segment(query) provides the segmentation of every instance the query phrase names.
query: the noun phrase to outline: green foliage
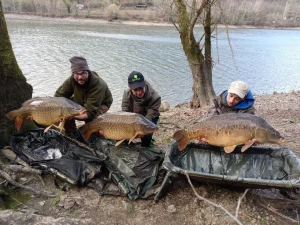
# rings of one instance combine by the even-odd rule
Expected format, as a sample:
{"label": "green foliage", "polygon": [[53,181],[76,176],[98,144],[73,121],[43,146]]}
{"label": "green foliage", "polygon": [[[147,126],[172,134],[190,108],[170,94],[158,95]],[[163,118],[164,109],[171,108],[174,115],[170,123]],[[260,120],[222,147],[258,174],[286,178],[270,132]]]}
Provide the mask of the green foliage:
{"label": "green foliage", "polygon": [[0,198],[2,199],[3,203],[4,204],[0,204],[0,208],[1,210],[8,209],[12,209],[16,210],[20,205],[25,204],[30,199],[31,195],[27,193],[25,193],[21,191],[12,190],[4,189],[0,189]]}
{"label": "green foliage", "polygon": [[107,17],[109,21],[118,19],[119,12],[119,8],[116,4],[113,4],[109,5],[106,12],[107,16]]}

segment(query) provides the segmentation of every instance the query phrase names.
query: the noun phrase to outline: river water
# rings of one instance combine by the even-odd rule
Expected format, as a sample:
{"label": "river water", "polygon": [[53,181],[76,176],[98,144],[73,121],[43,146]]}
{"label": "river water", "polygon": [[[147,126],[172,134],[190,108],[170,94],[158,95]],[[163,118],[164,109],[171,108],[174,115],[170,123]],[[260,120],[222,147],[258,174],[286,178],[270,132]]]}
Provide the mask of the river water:
{"label": "river water", "polygon": [[[68,21],[33,19],[29,20],[8,18],[6,20],[13,49],[19,65],[28,82],[33,86],[34,91],[33,96],[53,96],[55,91],[70,74],[70,67],[69,58],[75,55],[84,56],[88,61],[90,69],[96,71],[107,83],[112,92],[114,100],[112,111],[117,111],[121,109],[121,102],[123,90],[127,88],[127,77],[134,70],[142,72],[146,78],[160,94],[163,100],[169,102],[171,106],[188,101],[192,98],[192,75],[182,48],[177,30],[172,27],[114,24],[86,21]],[[217,32],[213,36],[213,83],[216,95],[226,89],[233,80],[242,80],[248,83],[254,94],[261,94],[277,92],[288,92],[294,90],[300,90],[300,30],[241,29],[229,29],[230,46],[225,29],[218,28]]]}

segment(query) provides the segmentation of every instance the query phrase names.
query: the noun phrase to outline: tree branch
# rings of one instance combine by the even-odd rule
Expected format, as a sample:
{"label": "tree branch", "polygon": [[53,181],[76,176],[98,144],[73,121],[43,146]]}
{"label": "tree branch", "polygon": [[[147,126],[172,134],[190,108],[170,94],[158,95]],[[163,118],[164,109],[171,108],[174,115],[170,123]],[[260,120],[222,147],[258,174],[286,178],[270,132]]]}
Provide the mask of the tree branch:
{"label": "tree branch", "polygon": [[[173,19],[173,16],[171,16],[171,20],[172,23],[175,27],[180,34],[180,31]],[[171,15],[172,15],[172,13],[173,1],[170,6]]]}
{"label": "tree branch", "polygon": [[240,206],[242,200],[246,195],[249,190],[250,189],[246,189],[243,195],[240,197],[239,198],[236,210],[236,214],[235,217],[238,218],[238,214]]}
{"label": "tree branch", "polygon": [[222,206],[215,203],[199,195],[196,191],[193,185],[190,180],[188,173],[185,172],[185,174],[191,187],[193,191],[196,196],[197,197],[201,200],[202,200],[212,205],[217,208],[221,209],[222,210],[234,220],[240,225],[242,225],[242,224],[238,219],[238,218],[234,216],[226,209]]}
{"label": "tree branch", "polygon": [[202,2],[199,8],[196,12],[195,16],[192,18],[191,19],[191,24],[190,28],[191,26],[191,31],[193,31],[193,29],[197,20],[199,16],[202,12],[204,9],[206,5],[207,0],[202,0]]}
{"label": "tree branch", "polygon": [[294,223],[298,223],[299,225],[299,219],[298,221],[293,219],[278,212],[273,207],[269,207],[259,203],[259,205],[260,205],[266,209],[267,209],[283,218],[288,220]]}

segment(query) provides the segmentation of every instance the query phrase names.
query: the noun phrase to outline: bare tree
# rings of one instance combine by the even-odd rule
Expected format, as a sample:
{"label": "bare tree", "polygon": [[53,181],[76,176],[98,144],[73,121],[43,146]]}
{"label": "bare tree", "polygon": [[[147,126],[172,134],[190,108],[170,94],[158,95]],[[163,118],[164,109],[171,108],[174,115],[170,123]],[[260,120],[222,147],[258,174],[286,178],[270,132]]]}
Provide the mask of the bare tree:
{"label": "bare tree", "polygon": [[0,146],[8,145],[9,141],[10,135],[16,131],[12,121],[8,120],[5,116],[6,113],[14,109],[19,108],[24,101],[32,97],[32,86],[27,83],[25,78],[17,63],[12,47],[8,33],[7,27],[2,7],[2,0],[0,0],[0,78],[1,76],[0,83]]}
{"label": "bare tree", "polygon": [[[172,20],[180,35],[181,43],[189,64],[192,73],[193,81],[193,98],[189,105],[193,108],[197,108],[207,106],[215,96],[215,92],[212,83],[212,67],[211,44],[211,35],[213,31],[213,25],[211,15],[211,8],[215,1],[213,0],[193,0],[189,1],[181,0],[172,0],[171,8],[174,13],[172,15]],[[195,26],[197,21],[202,22],[203,28],[201,36],[197,41],[194,32]]]}

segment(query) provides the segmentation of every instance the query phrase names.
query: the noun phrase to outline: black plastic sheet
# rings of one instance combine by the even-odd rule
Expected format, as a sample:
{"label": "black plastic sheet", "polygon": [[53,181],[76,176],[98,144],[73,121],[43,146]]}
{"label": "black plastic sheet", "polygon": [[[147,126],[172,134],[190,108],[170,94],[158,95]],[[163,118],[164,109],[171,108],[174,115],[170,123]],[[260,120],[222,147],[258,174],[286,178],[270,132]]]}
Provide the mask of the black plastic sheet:
{"label": "black plastic sheet", "polygon": [[96,174],[100,172],[102,163],[107,157],[105,154],[99,153],[98,154],[92,149],[87,146],[68,137],[54,130],[50,130],[44,133],[44,129],[37,129],[26,133],[14,135],[11,142],[11,147],[18,157],[27,163],[32,166],[36,165],[48,169],[57,175],[71,183],[83,185],[90,181]]}
{"label": "black plastic sheet", "polygon": [[159,169],[164,158],[164,153],[161,149],[148,147],[148,148],[143,147],[133,144],[128,144],[128,142],[124,142],[120,145],[116,147],[115,145],[115,141],[111,141],[104,139],[98,138],[97,135],[93,135],[89,140],[89,144],[91,148],[96,149],[107,155],[108,159],[104,161],[105,166],[110,172],[111,179],[115,182],[125,195],[127,195],[132,201],[140,197],[143,198],[146,193],[156,182]]}
{"label": "black plastic sheet", "polygon": [[[144,198],[150,195],[150,190],[156,182],[158,173],[164,158],[164,153],[161,149],[140,147],[135,144],[128,145],[127,141],[116,147],[114,141],[102,138],[98,135],[92,135],[88,142],[82,143],[77,141],[54,130],[50,130],[44,133],[44,129],[36,129],[23,134],[17,134],[12,137],[11,147],[18,157],[27,163],[32,166],[40,166],[47,169],[67,181],[73,184],[85,185],[86,184],[98,190],[102,194],[126,195],[131,199]],[[120,189],[116,191],[112,185],[114,182]]]}

